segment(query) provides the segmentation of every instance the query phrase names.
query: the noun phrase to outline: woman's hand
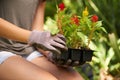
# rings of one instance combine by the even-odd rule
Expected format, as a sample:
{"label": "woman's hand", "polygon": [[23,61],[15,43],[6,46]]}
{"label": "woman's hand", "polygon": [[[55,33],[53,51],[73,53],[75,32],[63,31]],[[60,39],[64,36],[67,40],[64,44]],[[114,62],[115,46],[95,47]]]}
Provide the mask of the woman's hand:
{"label": "woman's hand", "polygon": [[46,51],[42,49],[38,48],[37,49],[38,51],[46,57],[48,57],[50,52],[51,51]]}
{"label": "woman's hand", "polygon": [[29,44],[34,45],[34,46],[42,49],[45,50],[51,51],[52,53],[61,54],[61,51],[59,49],[67,50],[66,44],[64,36],[60,35],[55,35],[53,36],[49,33],[51,32],[44,31],[40,31],[34,30],[33,32],[32,30],[30,37],[28,41]]}

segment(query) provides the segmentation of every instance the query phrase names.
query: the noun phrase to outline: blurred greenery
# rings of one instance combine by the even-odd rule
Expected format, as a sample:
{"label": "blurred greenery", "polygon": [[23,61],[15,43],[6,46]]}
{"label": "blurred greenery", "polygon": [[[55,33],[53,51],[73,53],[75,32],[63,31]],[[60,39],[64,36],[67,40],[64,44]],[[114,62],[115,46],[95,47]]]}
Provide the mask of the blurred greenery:
{"label": "blurred greenery", "polygon": [[[96,52],[94,54],[92,61],[89,63],[92,67],[93,68],[94,80],[108,80],[112,80],[113,77],[115,79],[113,80],[117,80],[117,78],[120,78],[120,26],[120,15],[119,17],[120,12],[119,7],[120,9],[120,0],[56,0],[48,0],[47,3],[45,17],[45,21],[48,25],[48,23],[46,22],[51,20],[47,17],[54,19],[56,12],[56,4],[58,4],[63,1],[64,2],[66,6],[70,8],[72,13],[76,14],[81,16],[81,13],[83,9],[87,6],[90,13],[91,14],[96,14],[100,17],[98,18],[103,21],[103,27],[107,30],[108,34],[109,35],[102,34],[104,35],[100,37],[102,38],[97,42],[91,42],[90,46],[91,46],[92,49],[96,50]],[[84,72],[82,72],[80,66],[79,68],[75,68],[82,74],[84,74]],[[101,74],[107,74],[103,77],[105,78],[102,77],[103,75]],[[88,79],[83,75],[85,79],[86,80]],[[111,79],[110,78],[108,79],[108,77],[111,77]],[[55,31],[54,29],[53,32]],[[52,25],[51,26],[52,28]]]}

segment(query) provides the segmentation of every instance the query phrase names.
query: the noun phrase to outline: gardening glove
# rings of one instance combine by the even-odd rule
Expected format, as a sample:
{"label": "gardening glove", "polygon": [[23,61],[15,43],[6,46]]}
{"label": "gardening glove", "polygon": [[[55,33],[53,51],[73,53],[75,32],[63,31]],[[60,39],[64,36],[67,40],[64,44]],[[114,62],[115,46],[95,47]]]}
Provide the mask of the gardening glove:
{"label": "gardening glove", "polygon": [[60,34],[59,34],[52,36],[50,32],[46,31],[41,31],[33,30],[31,33],[28,43],[32,45],[36,45],[35,46],[44,50],[48,50],[54,53],[56,53],[60,54],[61,53],[59,49],[58,48],[64,49],[67,50],[67,49],[64,36]]}

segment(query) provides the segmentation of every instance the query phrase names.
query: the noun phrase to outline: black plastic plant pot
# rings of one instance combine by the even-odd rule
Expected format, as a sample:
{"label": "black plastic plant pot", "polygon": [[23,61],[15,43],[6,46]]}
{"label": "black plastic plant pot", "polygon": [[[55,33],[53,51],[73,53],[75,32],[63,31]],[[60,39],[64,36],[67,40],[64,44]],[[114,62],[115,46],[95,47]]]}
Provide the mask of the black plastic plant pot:
{"label": "black plastic plant pot", "polygon": [[69,51],[68,49],[68,51],[62,50],[61,52],[63,53],[59,54],[53,54],[53,57],[52,57],[54,61],[55,64],[62,65],[66,64],[66,63],[69,58],[69,54],[70,56]]}
{"label": "black plastic plant pot", "polygon": [[83,59],[81,60],[86,61],[91,61],[92,60],[93,52],[95,51],[91,50],[83,50]]}
{"label": "black plastic plant pot", "polygon": [[[68,48],[68,51],[62,50],[60,51],[63,53],[59,54],[53,54],[53,57],[52,58],[54,63],[58,65],[63,65],[74,66],[78,66],[83,64],[87,61],[91,61],[92,59],[93,54],[93,50],[78,49],[76,49]],[[69,59],[71,61],[69,65],[68,63]]]}
{"label": "black plastic plant pot", "polygon": [[[70,57],[73,62],[71,65],[74,66],[78,66],[83,65],[86,61],[81,60],[83,59],[83,50],[79,49],[75,49],[69,48],[70,52]],[[79,64],[75,64],[76,61],[79,61]],[[73,65],[73,63],[74,63],[74,64]]]}
{"label": "black plastic plant pot", "polygon": [[71,56],[71,59],[74,61],[78,61],[82,60],[82,50],[78,49],[71,49],[69,48]]}
{"label": "black plastic plant pot", "polygon": [[70,52],[71,56],[70,56],[72,60],[77,61],[83,62],[90,61],[92,60],[93,52],[95,51],[91,50],[79,49],[70,49]]}

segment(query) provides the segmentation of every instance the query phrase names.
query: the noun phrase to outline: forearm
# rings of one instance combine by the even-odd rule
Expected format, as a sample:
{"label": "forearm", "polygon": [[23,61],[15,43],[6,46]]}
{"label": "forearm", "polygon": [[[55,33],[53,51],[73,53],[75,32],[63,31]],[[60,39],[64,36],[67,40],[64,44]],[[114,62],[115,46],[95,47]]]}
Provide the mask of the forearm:
{"label": "forearm", "polygon": [[47,2],[42,2],[44,3],[39,3],[38,8],[37,6],[36,14],[35,14],[32,26],[32,30],[35,30],[33,29],[43,31],[44,21],[44,17],[45,3]]}
{"label": "forearm", "polygon": [[5,37],[3,38],[11,39],[17,41],[23,42],[27,43],[31,32],[27,30],[20,28],[13,24],[1,18],[0,19],[0,37]]}

